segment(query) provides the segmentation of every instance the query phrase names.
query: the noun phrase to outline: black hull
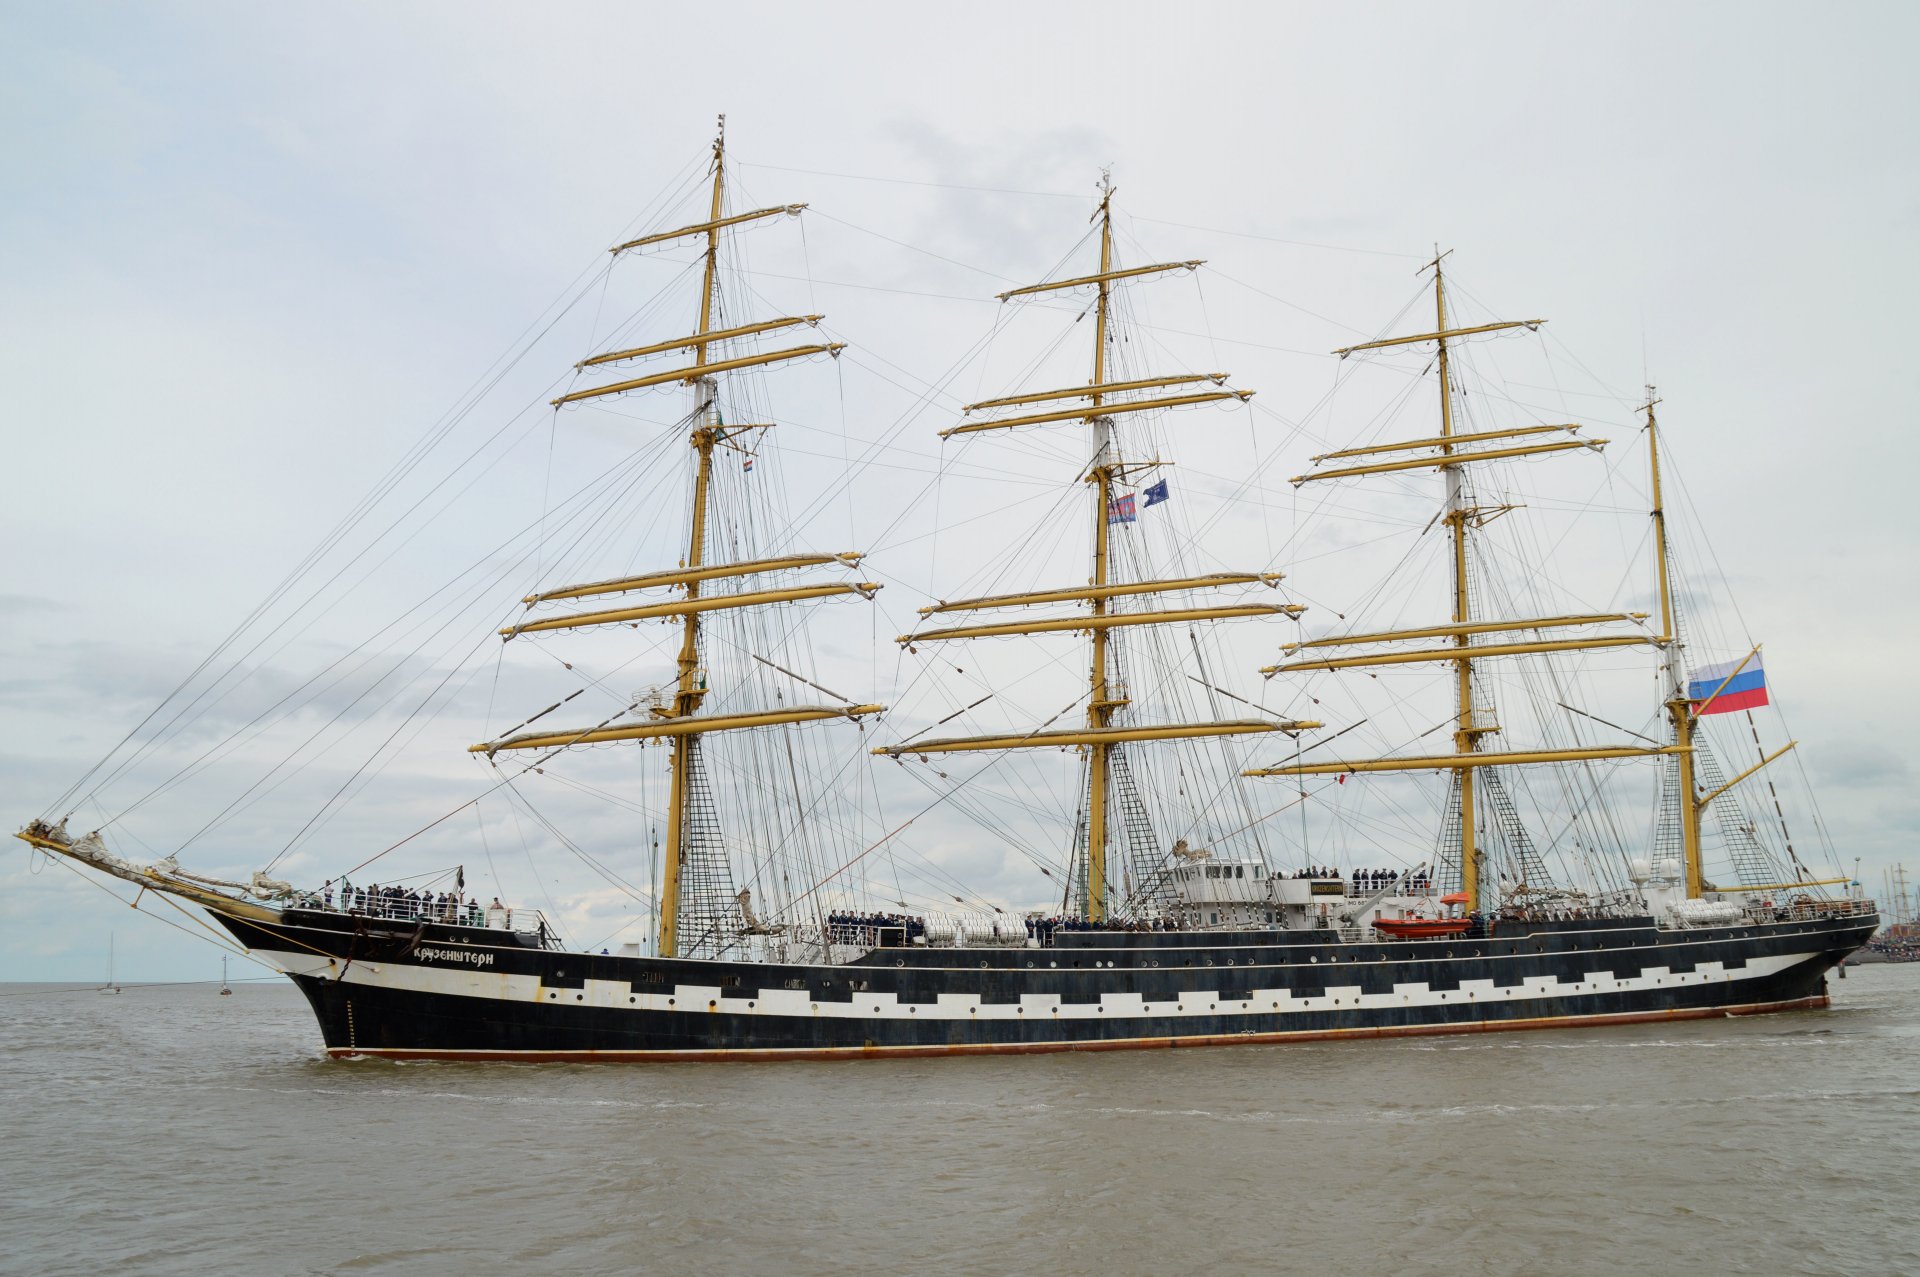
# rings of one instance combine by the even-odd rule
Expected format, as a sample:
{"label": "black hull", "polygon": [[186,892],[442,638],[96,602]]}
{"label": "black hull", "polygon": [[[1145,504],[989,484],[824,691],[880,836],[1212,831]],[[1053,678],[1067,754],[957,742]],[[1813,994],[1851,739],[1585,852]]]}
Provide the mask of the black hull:
{"label": "black hull", "polygon": [[1647,919],[1528,926],[1493,938],[1349,944],[1314,940],[1313,933],[1072,933],[1043,949],[879,948],[853,964],[832,966],[592,955],[528,948],[502,933],[291,912],[274,924],[221,918],[239,940],[289,973],[313,1005],[330,1055],[522,1061],[790,1058],[1116,1049],[1471,1032],[1637,1022],[1825,1006],[1827,971],[1867,941],[1876,919],[1853,917],[1686,931],[1660,930]]}

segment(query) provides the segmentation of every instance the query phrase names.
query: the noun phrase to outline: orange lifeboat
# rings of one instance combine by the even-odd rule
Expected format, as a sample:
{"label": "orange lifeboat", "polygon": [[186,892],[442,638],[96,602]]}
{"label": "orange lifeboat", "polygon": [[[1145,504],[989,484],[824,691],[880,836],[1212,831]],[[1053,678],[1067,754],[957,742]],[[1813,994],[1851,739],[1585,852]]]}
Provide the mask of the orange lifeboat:
{"label": "orange lifeboat", "polygon": [[1399,919],[1375,919],[1372,924],[1374,928],[1396,938],[1413,939],[1447,938],[1464,934],[1471,926],[1470,919],[1445,919],[1403,918]]}

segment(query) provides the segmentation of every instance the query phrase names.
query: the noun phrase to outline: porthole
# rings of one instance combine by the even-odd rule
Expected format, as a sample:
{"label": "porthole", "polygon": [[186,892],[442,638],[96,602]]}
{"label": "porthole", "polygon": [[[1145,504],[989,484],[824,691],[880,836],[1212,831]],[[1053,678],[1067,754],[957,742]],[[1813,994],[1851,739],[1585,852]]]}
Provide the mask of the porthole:
{"label": "porthole", "polygon": [[896,968],[901,968],[905,966],[904,959],[896,959],[895,964]]}
{"label": "porthole", "polygon": [[748,1007],[751,1009],[756,1007],[756,1002],[751,999],[748,1003]]}
{"label": "porthole", "polygon": [[717,1008],[717,1000],[710,1000],[708,1004],[710,1009]]}
{"label": "porthole", "polygon": [[637,997],[631,996],[629,998],[629,1003],[633,1004],[637,1003]]}
{"label": "porthole", "polygon": [[969,1014],[977,1014],[978,1007],[969,1007]]}
{"label": "porthole", "polygon": [[1049,968],[1057,968],[1058,966],[1057,960],[1049,963]]}
{"label": "porthole", "polygon": [[874,1013],[879,1013],[881,1009],[877,1004],[873,1009]]}
{"label": "porthole", "polygon": [[1024,1014],[1024,1007],[1018,1007],[1017,1010],[1017,1014]]}
{"label": "porthole", "polygon": [[1184,1004],[1177,1004],[1176,1009],[1178,1011],[1184,1011]]}
{"label": "porthole", "polygon": [[670,997],[667,1001],[667,1005],[671,1006],[675,1005],[675,999]]}
{"label": "porthole", "polygon": [[576,994],[576,1001],[582,1001],[584,994]]}

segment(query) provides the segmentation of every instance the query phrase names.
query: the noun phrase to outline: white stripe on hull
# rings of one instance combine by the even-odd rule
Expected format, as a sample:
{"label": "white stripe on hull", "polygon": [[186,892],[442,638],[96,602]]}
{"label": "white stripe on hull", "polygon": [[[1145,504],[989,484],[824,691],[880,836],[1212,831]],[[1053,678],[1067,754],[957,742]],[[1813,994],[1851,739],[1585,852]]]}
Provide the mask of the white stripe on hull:
{"label": "white stripe on hull", "polygon": [[[1527,976],[1519,986],[1496,986],[1492,980],[1463,980],[1458,988],[1434,992],[1426,982],[1397,983],[1391,993],[1366,993],[1357,985],[1327,985],[1319,996],[1300,996],[1287,989],[1248,990],[1250,997],[1225,1000],[1216,991],[1198,990],[1151,1002],[1132,992],[1105,993],[1097,1003],[1063,1003],[1058,994],[1023,994],[1017,1002],[984,1002],[978,994],[939,994],[934,1002],[903,1002],[892,992],[858,992],[850,1002],[814,1001],[807,990],[762,989],[751,995],[722,998],[720,986],[685,984],[650,992],[637,991],[624,981],[587,980],[580,986],[546,988],[538,976],[489,972],[469,967],[354,961],[345,965],[321,955],[261,949],[255,954],[289,974],[341,980],[346,984],[500,1002],[562,1005],[638,1013],[712,1011],[747,1017],[929,1021],[1167,1019],[1237,1015],[1270,1017],[1276,1014],[1369,1011],[1468,1004],[1521,1006],[1549,1000],[1762,980],[1823,955],[1807,953],[1750,957],[1743,967],[1728,969],[1719,961],[1701,962],[1691,973],[1650,966],[1630,977],[1603,970],[1586,972],[1579,981],[1563,982],[1551,975]],[[1309,967],[1317,985],[1332,973]],[[863,968],[838,968],[849,976]],[[1628,949],[1622,958],[1646,952]]]}

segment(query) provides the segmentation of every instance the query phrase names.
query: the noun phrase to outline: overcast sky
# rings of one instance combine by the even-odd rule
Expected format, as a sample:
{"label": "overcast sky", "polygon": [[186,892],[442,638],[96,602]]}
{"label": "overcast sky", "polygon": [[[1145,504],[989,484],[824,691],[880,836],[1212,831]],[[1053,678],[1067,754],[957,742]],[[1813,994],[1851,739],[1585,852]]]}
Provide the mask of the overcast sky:
{"label": "overcast sky", "polygon": [[[905,6],[55,5],[0,5],[5,440],[9,498],[0,509],[0,785],[17,825],[38,814],[197,663],[658,197],[698,165],[724,111],[746,203],[810,202],[803,240],[755,237],[756,286],[771,303],[822,310],[852,351],[837,371],[796,371],[793,508],[849,448],[889,441],[860,504],[820,515],[821,536],[878,538],[890,591],[875,627],[885,641],[929,595],[959,592],[922,531],[944,519],[917,506],[955,398],[1002,389],[1045,336],[1008,335],[948,387],[949,370],[996,322],[991,293],[1044,276],[1083,235],[1099,169],[1113,166],[1128,257],[1208,258],[1204,280],[1155,317],[1167,346],[1259,389],[1276,484],[1320,450],[1335,347],[1378,332],[1417,295],[1420,262],[1444,244],[1472,309],[1550,321],[1560,397],[1629,444],[1634,396],[1652,379],[1686,490],[1787,712],[1838,855],[1878,890],[1881,868],[1913,856],[1914,556],[1911,307],[1920,225],[1913,5],[970,5],[924,14]],[[96,979],[114,932],[122,978],[211,978],[217,954],[20,849],[0,855],[0,979]],[[372,613],[316,620],[308,655],[367,632],[379,605],[477,562],[578,473],[637,443],[619,419],[565,414],[560,438],[511,435],[470,494],[478,510],[423,529],[408,545],[416,573],[370,584]],[[391,842],[473,792],[463,734],[443,731],[415,742],[425,761],[334,831],[345,845]],[[332,787],[319,773],[289,784],[196,862],[226,872],[257,866],[289,838],[267,815],[313,809]],[[522,401],[483,405],[448,446],[479,447],[607,329],[579,312],[580,331],[529,357]],[[1030,477],[1047,453],[983,449],[958,457],[950,501]],[[184,801],[130,834],[126,855],[164,853],[199,827]],[[606,885],[571,863],[539,885],[563,906]],[[438,638],[422,670],[457,662],[492,625]],[[1260,554],[1296,551],[1279,504],[1262,517]],[[551,688],[529,672],[500,695],[533,710]],[[676,414],[636,407],[635,431]]]}

